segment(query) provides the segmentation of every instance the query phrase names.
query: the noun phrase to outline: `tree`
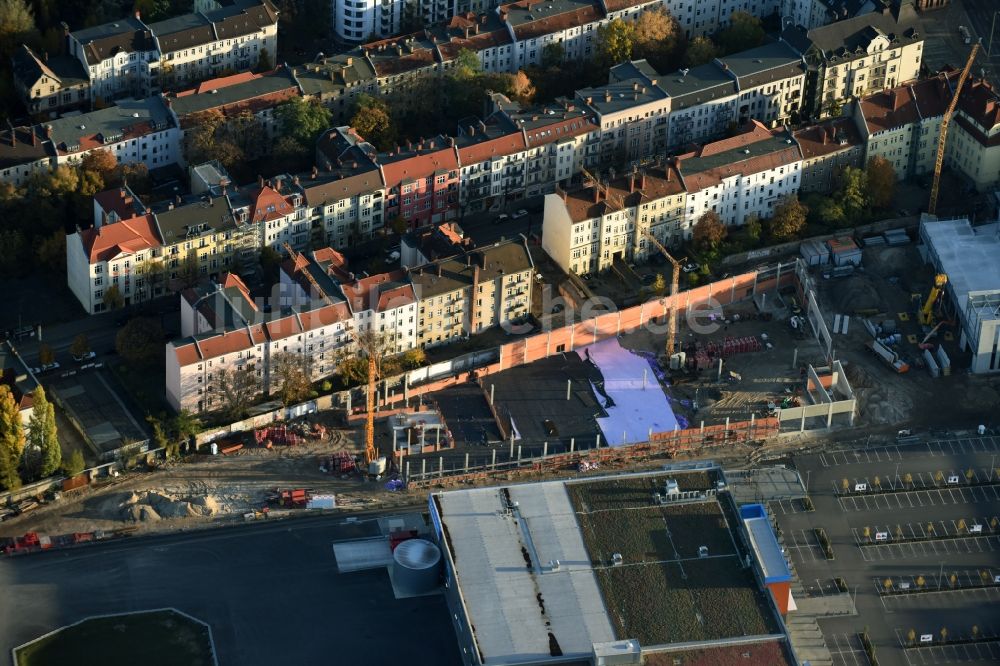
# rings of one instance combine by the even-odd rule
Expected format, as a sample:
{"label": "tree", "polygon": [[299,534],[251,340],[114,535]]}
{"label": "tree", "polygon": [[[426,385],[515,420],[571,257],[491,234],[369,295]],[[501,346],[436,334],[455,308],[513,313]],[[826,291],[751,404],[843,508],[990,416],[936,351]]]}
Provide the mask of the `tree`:
{"label": "tree", "polygon": [[108,310],[116,310],[121,309],[124,305],[124,298],[122,295],[118,286],[112,283],[105,291],[103,297],[103,303]]}
{"label": "tree", "polygon": [[222,410],[227,417],[234,420],[243,418],[247,413],[254,400],[262,392],[261,382],[254,367],[238,367],[232,366],[218,371],[218,377],[215,385],[220,398]]}
{"label": "tree", "polygon": [[36,29],[34,16],[32,8],[25,0],[0,0],[0,44],[6,54],[12,53],[14,46],[21,42],[32,32]]}
{"label": "tree", "polygon": [[177,273],[178,278],[183,287],[188,288],[195,286],[199,282],[201,275],[201,271],[198,256],[196,250],[190,250],[184,259]]}
{"label": "tree", "polygon": [[752,243],[756,244],[760,240],[762,231],[762,225],[759,216],[755,213],[751,213],[745,217],[745,229],[747,237]]}
{"label": "tree", "polygon": [[868,160],[865,170],[868,199],[871,206],[880,209],[885,209],[892,205],[897,181],[895,171],[891,162],[880,156],[874,156]]}
{"label": "tree", "polygon": [[718,33],[717,39],[722,50],[725,55],[747,50],[760,46],[765,38],[765,33],[761,19],[746,12],[738,11],[732,14],[730,18],[730,25]]}
{"label": "tree", "polygon": [[944,643],[947,641],[948,631],[947,627],[942,627],[940,630],[941,642]]}
{"label": "tree", "polygon": [[60,229],[40,239],[37,244],[35,252],[38,265],[46,274],[61,274],[65,280],[66,264],[66,233]]}
{"label": "tree", "polygon": [[916,636],[915,628],[910,628],[907,634],[908,642],[911,645],[915,644]]}
{"label": "tree", "polygon": [[338,358],[337,371],[341,376],[342,382],[346,385],[358,385],[367,381],[368,369],[368,365],[367,360],[360,356],[350,353],[344,353]]}
{"label": "tree", "polygon": [[795,238],[805,227],[808,208],[799,202],[797,196],[793,194],[782,198],[779,203],[775,206],[774,213],[770,221],[770,235],[774,240],[783,241]]}
{"label": "tree", "polygon": [[131,320],[122,328],[118,332],[116,338],[116,350],[127,362],[140,366],[153,364],[164,352],[164,333],[158,321],[150,318],[139,317]]}
{"label": "tree", "polygon": [[50,345],[44,343],[39,346],[39,363],[43,366],[51,365],[55,360],[55,354]]}
{"label": "tree", "polygon": [[665,278],[663,274],[657,273],[655,277],[652,287],[654,292],[657,294],[662,294],[666,292],[667,287],[667,283]]}
{"label": "tree", "polygon": [[25,238],[23,233],[16,229],[0,229],[0,275],[7,276],[14,276],[20,274],[25,268],[24,263],[21,258],[25,249]]}
{"label": "tree", "polygon": [[926,582],[923,576],[919,575],[916,580],[915,582],[917,587],[919,588],[923,588]]}
{"label": "tree", "polygon": [[411,370],[422,366],[427,362],[425,350],[417,348],[405,352],[400,358],[400,365],[403,370]]}
{"label": "tree", "polygon": [[85,334],[79,334],[74,339],[69,349],[70,354],[75,357],[81,357],[91,351],[91,347],[88,339]]}
{"label": "tree", "polygon": [[330,127],[332,118],[330,110],[320,104],[318,100],[312,99],[308,100],[298,97],[294,97],[276,106],[275,115],[283,135],[292,137],[307,149],[312,149],[319,134]]}
{"label": "tree", "polygon": [[597,62],[606,67],[610,67],[630,60],[635,42],[635,27],[631,24],[617,17],[605,26],[599,26],[597,32],[597,43],[596,56]]}
{"label": "tree", "polygon": [[142,20],[147,23],[160,21],[170,17],[171,11],[171,4],[170,0],[135,0],[134,5],[134,10],[140,13]]}
{"label": "tree", "polygon": [[294,172],[299,171],[310,162],[311,152],[291,136],[281,136],[274,144],[272,150],[272,163],[276,172]]}
{"label": "tree", "polygon": [[700,250],[715,250],[727,236],[728,231],[726,227],[722,222],[718,214],[714,210],[709,210],[700,216],[693,229],[693,242],[696,248]]}
{"label": "tree", "polygon": [[873,485],[878,488],[881,488],[881,481],[880,476],[876,475],[873,480]]}
{"label": "tree", "polygon": [[847,478],[843,478],[841,483],[841,487],[842,493],[847,493],[850,487],[850,483],[848,479]]}
{"label": "tree", "polygon": [[354,113],[349,123],[361,136],[380,150],[389,150],[395,147],[397,140],[397,131],[395,127],[387,105],[383,100],[362,94],[355,101]]}
{"label": "tree", "polygon": [[63,474],[67,477],[73,477],[82,473],[85,468],[85,463],[82,452],[78,449],[75,449],[70,455],[68,459],[63,462],[62,469]]}
{"label": "tree", "polygon": [[541,60],[543,68],[557,67],[562,64],[565,56],[565,49],[561,43],[557,42],[550,42],[543,47]]}
{"label": "tree", "polygon": [[156,449],[164,449],[168,458],[171,457],[173,452],[171,447],[176,447],[176,442],[171,441],[161,420],[152,415],[147,415],[146,420],[150,424],[152,432],[151,441],[152,447]]}
{"label": "tree", "polygon": [[891,591],[892,587],[892,579],[890,578],[885,578],[883,581],[883,587],[885,591],[886,592],[887,592]]}
{"label": "tree", "polygon": [[815,209],[809,209],[813,211],[812,218],[817,222],[828,228],[841,228],[849,225],[845,211],[840,200],[834,197],[820,196],[816,198],[816,205]]}
{"label": "tree", "polygon": [[41,477],[46,477],[54,473],[60,468],[62,461],[61,450],[57,435],[57,429],[53,405],[47,400],[43,386],[38,386],[32,393],[32,401],[33,405],[32,414],[29,420],[26,450],[30,448],[33,454],[39,455],[41,463],[38,472]]}
{"label": "tree", "polygon": [[245,152],[240,145],[233,141],[226,127],[227,118],[219,111],[214,109],[193,114],[191,118],[191,129],[185,132],[183,150],[189,164],[197,164],[217,159],[228,170],[246,160]]}
{"label": "tree", "polygon": [[912,473],[906,473],[904,476],[904,484],[912,487],[913,481]]}
{"label": "tree", "polygon": [[642,12],[635,24],[634,31],[634,45],[633,52],[635,56],[645,58],[657,69],[666,69],[669,61],[678,48],[680,31],[676,20],[661,6],[651,10]]}
{"label": "tree", "polygon": [[301,401],[307,397],[311,388],[308,370],[304,358],[289,352],[280,352],[272,356],[273,365],[271,393],[278,395],[283,404],[287,406]]}
{"label": "tree", "polygon": [[181,409],[172,420],[170,430],[173,436],[177,440],[187,440],[196,435],[200,432],[202,425],[200,419],[189,411]]}
{"label": "tree", "polygon": [[712,61],[718,54],[718,50],[716,46],[708,37],[703,36],[699,36],[692,39],[689,43],[684,56],[684,62],[687,67],[695,67]]}
{"label": "tree", "polygon": [[107,150],[96,150],[88,153],[83,157],[80,163],[80,169],[84,172],[89,172],[98,175],[101,179],[102,185],[110,182],[116,179],[118,170],[118,161],[114,154]]}
{"label": "tree", "polygon": [[278,281],[278,272],[280,265],[283,260],[282,255],[269,245],[263,245],[258,255],[258,259],[262,270],[265,281],[272,285]]}
{"label": "tree", "polygon": [[535,85],[523,70],[519,70],[515,76],[511,79],[511,87],[514,99],[518,102],[524,105],[529,105],[532,101],[536,93]]}
{"label": "tree", "polygon": [[838,100],[832,100],[826,105],[825,110],[826,114],[834,118],[842,116],[843,108],[842,103]]}
{"label": "tree", "polygon": [[10,387],[5,384],[0,384],[0,483],[6,490],[14,490],[21,486],[21,480],[18,474],[18,468],[25,444],[25,440],[19,410]]}

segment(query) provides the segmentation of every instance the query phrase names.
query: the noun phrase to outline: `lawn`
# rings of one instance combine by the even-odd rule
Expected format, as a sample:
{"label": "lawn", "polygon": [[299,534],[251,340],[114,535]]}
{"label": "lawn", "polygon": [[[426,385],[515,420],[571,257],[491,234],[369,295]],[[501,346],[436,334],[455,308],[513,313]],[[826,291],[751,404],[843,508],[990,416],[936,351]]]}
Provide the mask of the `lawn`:
{"label": "lawn", "polygon": [[102,666],[133,666],[138,663],[147,666],[209,666],[215,663],[211,651],[208,629],[204,625],[171,611],[157,611],[147,613],[90,619],[59,631],[41,640],[16,650],[19,666],[51,666],[80,663],[83,655],[89,654],[96,657]]}

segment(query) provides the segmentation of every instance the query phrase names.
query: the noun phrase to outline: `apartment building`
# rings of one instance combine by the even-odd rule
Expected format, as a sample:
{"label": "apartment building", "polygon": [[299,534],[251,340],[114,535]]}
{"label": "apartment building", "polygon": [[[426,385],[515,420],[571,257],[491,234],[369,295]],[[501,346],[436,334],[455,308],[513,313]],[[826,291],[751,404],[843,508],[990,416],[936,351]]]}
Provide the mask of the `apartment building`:
{"label": "apartment building", "polygon": [[865,15],[875,11],[879,11],[889,4],[891,0],[789,0],[785,15],[790,16],[794,25],[801,26],[807,30],[847,19]]}
{"label": "apartment building", "polygon": [[359,50],[346,54],[342,54],[324,58],[318,61],[294,67],[293,74],[305,98],[318,100],[321,104],[331,110],[335,124],[340,125],[346,123],[352,115],[357,98],[363,94],[375,97],[380,95],[374,65]]}
{"label": "apartment building", "polygon": [[[247,72],[202,82],[197,87],[164,96],[164,100],[181,132],[182,146],[186,133],[199,123],[199,114],[216,111],[229,119],[244,113],[251,113],[261,128],[262,150],[271,145],[278,137],[279,129],[274,109],[283,102],[302,94],[289,68],[280,67],[272,71],[262,74]],[[248,158],[260,156],[251,154]]]}
{"label": "apartment building", "polygon": [[385,216],[389,222],[400,217],[411,229],[442,222],[455,217],[458,213],[459,187],[460,180],[458,156],[450,139],[442,135],[415,144],[410,142],[395,149],[378,155],[378,163],[386,191],[385,202]]}
{"label": "apartment building", "polygon": [[756,120],[771,127],[781,126],[798,117],[805,88],[805,67],[801,56],[783,42],[774,42],[718,59],[714,61],[735,80],[737,98],[735,122],[740,126],[752,120]]}
{"label": "apartment building", "polygon": [[914,7],[905,0],[896,0],[893,5],[882,10],[811,29],[796,26],[783,30],[781,39],[803,56],[808,68],[803,116],[817,118],[839,114],[839,109],[844,103],[918,78],[923,54],[923,35],[919,32]]}
{"label": "apartment building", "polygon": [[9,127],[0,131],[0,181],[16,186],[21,186],[32,173],[47,171],[51,168],[51,160],[44,136],[39,136],[40,128],[36,127]]}
{"label": "apartment building", "polygon": [[568,181],[578,176],[582,168],[594,168],[600,159],[599,150],[600,134],[595,116],[592,110],[573,101],[563,99],[541,106],[523,109],[506,106],[505,115],[523,132],[527,149],[524,188],[525,196],[530,197],[553,191],[555,184]]}
{"label": "apartment building", "polygon": [[523,195],[528,147],[523,133],[504,113],[494,113],[485,120],[467,119],[460,122],[454,141],[460,167],[460,206],[463,212],[473,212],[504,205],[509,201]]}
{"label": "apartment building", "polygon": [[[876,156],[883,157],[893,165],[898,179],[910,178],[933,172],[943,115],[952,97],[957,72],[897,87],[862,99],[854,109],[854,118],[864,140],[866,161]],[[949,133],[949,144],[952,138]]]}
{"label": "apartment building", "polygon": [[51,56],[45,52],[39,55],[26,45],[21,45],[12,56],[12,74],[15,90],[29,114],[52,114],[79,107],[89,106],[90,96],[90,84],[86,72],[80,62],[75,57],[61,54]]}
{"label": "apartment building", "polygon": [[623,64],[613,68],[609,76],[610,82],[605,85],[576,91],[576,99],[594,112],[600,126],[600,161],[621,163],[628,161],[635,161],[662,151],[667,144],[667,125],[671,101],[668,95],[658,84],[659,76],[645,60]]}
{"label": "apartment building", "polygon": [[617,261],[645,261],[650,253],[649,234],[665,245],[677,245],[683,237],[685,195],[684,184],[675,166],[669,162],[663,162],[637,173],[616,179],[600,187],[590,184],[567,191],[561,188],[545,197],[542,247],[557,264],[566,271],[582,275],[607,270]]}
{"label": "apartment building", "polygon": [[409,270],[409,276],[418,304],[417,344],[421,347],[431,347],[461,339],[499,325],[507,325],[520,320],[530,312],[534,267],[524,237],[471,250],[449,258],[441,259]]}
{"label": "apartment building", "polygon": [[127,303],[141,302],[162,293],[162,282],[157,286],[158,261],[162,256],[162,243],[155,220],[151,214],[143,214],[68,234],[66,244],[68,286],[89,315],[108,310],[104,301],[105,293],[114,285]]}
{"label": "apartment building", "polygon": [[1000,183],[1000,95],[986,79],[971,79],[966,82],[959,100],[956,113],[949,128],[945,163],[965,174],[979,191],[986,191]]}
{"label": "apartment building", "polygon": [[331,3],[332,24],[337,40],[344,44],[358,44],[374,36],[385,38],[398,34],[405,25],[421,24],[428,27],[447,20],[461,11],[457,0],[346,0],[342,2]]}
{"label": "apartment building", "polygon": [[669,95],[670,113],[668,126],[667,147],[674,148],[693,142],[700,142],[722,134],[736,121],[738,99],[732,77],[714,61],[694,68],[684,69],[660,78],[657,84]]}
{"label": "apartment building", "polygon": [[677,156],[676,161],[687,191],[685,226],[690,230],[707,210],[715,211],[726,226],[742,226],[751,215],[761,219],[771,217],[775,205],[784,197],[798,192],[800,185],[802,155],[790,132],[784,129],[772,130],[756,121],[751,121],[735,136],[704,145],[691,152]]}
{"label": "apartment building", "polygon": [[803,155],[800,191],[825,193],[834,191],[838,187],[837,178],[839,173],[848,166],[858,168],[864,166],[865,154],[865,144],[852,118],[841,118],[802,128],[793,132],[793,136]]}
{"label": "apartment building", "polygon": [[749,216],[770,217],[775,204],[783,197],[797,192],[800,184],[802,156],[790,133],[784,130],[772,130],[753,120],[736,136],[702,146],[670,161],[616,180],[603,187],[588,186],[571,192],[560,191],[545,198],[542,246],[564,270],[582,274],[606,270],[616,261],[643,261],[648,255],[647,237],[650,232],[665,245],[675,246],[690,238],[694,226],[707,211],[713,210],[727,226],[744,225]]}
{"label": "apartment building", "polygon": [[296,250],[302,250],[309,247],[311,240],[311,222],[307,214],[302,191],[294,184],[294,178],[285,175],[266,180],[261,176],[255,185],[229,193],[228,198],[234,217],[238,224],[244,224],[254,231],[257,250],[265,245],[280,253],[285,253],[286,245]]}
{"label": "apartment building", "polygon": [[211,3],[215,8],[175,17],[146,25],[139,13],[110,23],[67,33],[67,52],[83,65],[90,87],[91,100],[111,101],[123,97],[145,97],[160,90],[218,76],[228,71],[244,71],[258,66],[264,60],[272,65],[277,49],[277,11],[269,0],[234,0],[226,3]]}
{"label": "apartment building", "polygon": [[345,247],[351,242],[360,242],[374,237],[386,225],[385,198],[385,183],[376,160],[376,150],[348,126],[327,130],[317,141],[316,160],[318,165],[309,176],[300,178],[297,182],[302,193],[314,229],[320,229],[326,244],[335,247]]}
{"label": "apartment building", "polygon": [[729,25],[731,16],[734,12],[741,11],[761,18],[765,18],[778,12],[782,5],[782,0],[664,0],[663,4],[668,13],[676,19],[680,28],[688,39],[700,36],[708,36]]}

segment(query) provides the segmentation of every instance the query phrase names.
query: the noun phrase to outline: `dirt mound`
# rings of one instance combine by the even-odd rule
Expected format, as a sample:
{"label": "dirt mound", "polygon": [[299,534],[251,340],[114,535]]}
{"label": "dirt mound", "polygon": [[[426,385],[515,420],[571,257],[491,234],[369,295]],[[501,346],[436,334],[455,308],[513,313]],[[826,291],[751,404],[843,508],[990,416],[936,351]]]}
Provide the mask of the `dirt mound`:
{"label": "dirt mound", "polygon": [[865,277],[855,276],[845,280],[839,290],[840,294],[837,303],[838,311],[845,313],[853,313],[857,311],[879,309],[882,305],[881,299],[876,289]]}
{"label": "dirt mound", "polygon": [[219,500],[213,495],[194,498],[191,503],[192,509],[200,515],[204,515],[208,516],[215,515],[221,512],[221,506]]}
{"label": "dirt mound", "polygon": [[124,518],[133,522],[155,522],[161,520],[161,516],[152,506],[144,504],[129,504],[124,511]]}
{"label": "dirt mound", "polygon": [[179,496],[169,493],[154,491],[143,492],[120,495],[105,502],[106,505],[113,502],[116,509],[122,514],[123,518],[134,522],[166,519],[211,516],[227,512],[217,497],[211,495],[192,497]]}
{"label": "dirt mound", "polygon": [[865,266],[871,266],[876,274],[882,277],[897,276],[907,272],[907,268],[910,264],[906,248],[900,247],[875,248],[875,257],[870,257],[874,260],[866,262]]}

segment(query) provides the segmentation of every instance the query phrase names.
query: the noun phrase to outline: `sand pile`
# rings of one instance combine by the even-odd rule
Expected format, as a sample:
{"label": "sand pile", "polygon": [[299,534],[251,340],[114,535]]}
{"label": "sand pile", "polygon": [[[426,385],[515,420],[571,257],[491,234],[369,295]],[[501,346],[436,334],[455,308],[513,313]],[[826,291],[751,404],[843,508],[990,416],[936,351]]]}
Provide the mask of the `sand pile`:
{"label": "sand pile", "polygon": [[138,493],[132,493],[119,502],[119,508],[124,518],[133,522],[155,521],[162,519],[212,516],[223,512],[222,506],[219,500],[212,495],[192,497],[186,497],[167,493],[152,491],[145,491]]}

